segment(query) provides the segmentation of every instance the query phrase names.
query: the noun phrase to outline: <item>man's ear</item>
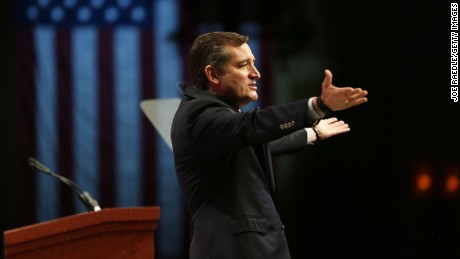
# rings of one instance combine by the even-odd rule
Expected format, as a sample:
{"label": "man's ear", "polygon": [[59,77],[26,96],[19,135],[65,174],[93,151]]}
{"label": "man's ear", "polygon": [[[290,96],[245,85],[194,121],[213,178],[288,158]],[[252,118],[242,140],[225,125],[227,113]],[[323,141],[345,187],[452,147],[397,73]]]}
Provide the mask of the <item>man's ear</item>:
{"label": "man's ear", "polygon": [[204,70],[207,77],[208,81],[214,84],[219,84],[219,79],[217,75],[216,69],[212,66],[211,65],[207,65]]}

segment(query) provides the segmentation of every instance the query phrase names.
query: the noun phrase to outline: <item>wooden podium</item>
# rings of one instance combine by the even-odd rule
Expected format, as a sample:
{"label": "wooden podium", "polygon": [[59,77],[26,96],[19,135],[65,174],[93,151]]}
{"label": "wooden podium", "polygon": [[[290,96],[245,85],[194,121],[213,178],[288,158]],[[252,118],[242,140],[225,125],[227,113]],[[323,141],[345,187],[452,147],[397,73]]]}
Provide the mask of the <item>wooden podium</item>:
{"label": "wooden podium", "polygon": [[154,258],[154,233],[157,227],[160,212],[159,207],[138,207],[134,208],[114,208],[104,209],[100,211],[83,213],[15,229],[4,232],[5,256],[10,259],[17,258],[76,258],[80,259],[85,258]]}

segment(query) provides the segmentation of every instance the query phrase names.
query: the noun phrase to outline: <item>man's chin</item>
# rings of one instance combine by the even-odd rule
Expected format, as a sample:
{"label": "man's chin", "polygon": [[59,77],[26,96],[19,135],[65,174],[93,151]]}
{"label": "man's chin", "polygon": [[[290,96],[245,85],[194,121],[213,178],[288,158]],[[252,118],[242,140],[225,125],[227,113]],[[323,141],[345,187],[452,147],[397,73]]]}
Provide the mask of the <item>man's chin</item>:
{"label": "man's chin", "polygon": [[256,94],[252,95],[250,97],[251,102],[252,101],[257,101],[258,99],[258,95]]}

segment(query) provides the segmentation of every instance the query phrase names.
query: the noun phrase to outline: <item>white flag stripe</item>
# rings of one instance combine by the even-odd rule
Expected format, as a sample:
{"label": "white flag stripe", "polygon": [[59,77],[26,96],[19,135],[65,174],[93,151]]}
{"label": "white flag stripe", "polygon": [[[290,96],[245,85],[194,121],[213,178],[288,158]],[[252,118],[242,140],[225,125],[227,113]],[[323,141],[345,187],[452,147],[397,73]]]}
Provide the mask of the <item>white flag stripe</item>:
{"label": "white flag stripe", "polygon": [[141,139],[141,123],[140,125],[141,112],[139,108],[141,86],[140,81],[141,66],[140,68],[139,30],[133,26],[116,28],[114,32],[114,60],[115,108],[115,122],[116,168],[117,172],[116,183],[116,202],[119,207],[140,206],[142,202],[141,174],[142,170],[141,161],[141,148],[142,144]]}
{"label": "white flag stripe", "polygon": [[[159,237],[162,237],[157,240],[159,249],[162,255],[172,258],[177,257],[182,248],[179,249],[181,243],[171,242],[171,240],[183,240],[184,231],[183,208],[183,200],[181,196],[181,192],[176,178],[172,152],[165,142],[158,135],[157,140],[157,153],[159,156],[157,160],[158,184],[156,187],[157,191],[157,195],[162,213],[162,222],[157,231]],[[172,41],[170,37],[177,29],[179,20],[177,19],[179,10],[178,1],[166,0],[161,0],[156,2],[156,6],[154,14],[156,57],[155,62],[156,72],[156,98],[160,99],[178,97],[179,93],[176,87],[176,83],[182,81],[181,60],[179,48],[176,42]]]}
{"label": "white flag stripe", "polygon": [[[87,191],[97,200],[99,197],[99,150],[98,145],[99,141],[98,120],[98,93],[97,49],[98,35],[97,30],[93,27],[78,27],[73,30],[72,35],[72,44],[73,75],[72,82],[74,83],[73,88],[73,120],[74,128],[73,137],[74,159],[74,170],[73,175],[74,181]],[[75,212],[80,212],[87,211],[79,199],[75,196]]]}
{"label": "white flag stripe", "polygon": [[[58,170],[57,167],[56,154],[58,146],[57,119],[57,111],[55,57],[55,32],[53,28],[48,26],[37,26],[34,31],[34,39],[37,65],[36,75],[36,121],[37,159],[54,171]],[[58,218],[60,205],[59,200],[59,182],[50,176],[38,173],[37,177],[36,194],[36,215],[39,222]]]}

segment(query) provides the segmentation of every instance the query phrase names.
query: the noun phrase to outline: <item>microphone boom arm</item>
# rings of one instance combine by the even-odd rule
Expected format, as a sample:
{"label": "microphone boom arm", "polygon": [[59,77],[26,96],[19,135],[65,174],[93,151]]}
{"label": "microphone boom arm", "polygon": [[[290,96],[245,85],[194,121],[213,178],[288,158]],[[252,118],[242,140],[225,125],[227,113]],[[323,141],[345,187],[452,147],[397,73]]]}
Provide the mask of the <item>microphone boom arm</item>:
{"label": "microphone boom arm", "polygon": [[65,177],[55,173],[35,159],[31,157],[29,159],[29,166],[33,169],[35,169],[56,178],[63,183],[70,187],[77,196],[82,202],[87,210],[87,211],[91,211],[96,212],[101,210],[101,209],[98,203],[89,193],[85,191],[79,186],[71,180]]}

